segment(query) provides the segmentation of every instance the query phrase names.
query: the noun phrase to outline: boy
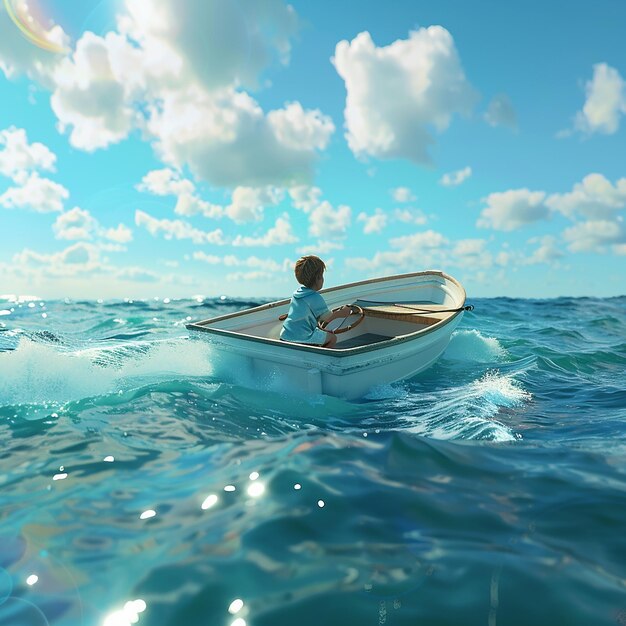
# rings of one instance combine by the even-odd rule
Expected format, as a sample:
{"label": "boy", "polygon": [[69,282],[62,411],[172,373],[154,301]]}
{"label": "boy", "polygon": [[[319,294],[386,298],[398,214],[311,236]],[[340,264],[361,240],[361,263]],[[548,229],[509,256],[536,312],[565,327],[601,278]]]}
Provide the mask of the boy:
{"label": "boy", "polygon": [[288,314],[280,333],[281,340],[311,345],[333,348],[338,340],[335,334],[317,328],[318,321],[327,322],[340,317],[348,317],[352,312],[350,307],[346,307],[342,310],[332,313],[328,308],[322,296],[318,293],[324,283],[324,271],[326,267],[323,261],[317,256],[311,255],[302,257],[296,262],[294,270],[296,278],[301,285],[293,294]]}

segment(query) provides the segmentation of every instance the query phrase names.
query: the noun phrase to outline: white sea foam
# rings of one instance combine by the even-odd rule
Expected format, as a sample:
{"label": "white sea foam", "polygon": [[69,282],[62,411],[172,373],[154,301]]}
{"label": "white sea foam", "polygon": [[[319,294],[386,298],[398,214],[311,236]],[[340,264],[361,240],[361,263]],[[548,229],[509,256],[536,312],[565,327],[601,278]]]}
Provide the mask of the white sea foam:
{"label": "white sea foam", "polygon": [[133,379],[150,379],[159,380],[176,376],[207,376],[211,374],[211,348],[206,344],[177,339],[157,342],[78,350],[72,352],[61,350],[58,346],[40,343],[23,338],[15,350],[0,353],[0,404],[64,402],[111,393],[132,386]]}
{"label": "white sea foam", "polygon": [[488,337],[483,336],[479,331],[475,329],[469,330],[460,330],[453,333],[450,343],[444,354],[444,358],[451,360],[464,361],[471,361],[480,363],[496,361],[505,358],[507,353],[496,338]]}
{"label": "white sea foam", "polygon": [[492,372],[463,386],[446,389],[442,391],[422,394],[405,400],[405,404],[413,404],[410,413],[403,416],[403,420],[410,431],[440,439],[488,439],[496,441],[511,441],[518,438],[510,427],[497,418],[502,409],[508,409],[522,405],[532,397],[512,376]]}

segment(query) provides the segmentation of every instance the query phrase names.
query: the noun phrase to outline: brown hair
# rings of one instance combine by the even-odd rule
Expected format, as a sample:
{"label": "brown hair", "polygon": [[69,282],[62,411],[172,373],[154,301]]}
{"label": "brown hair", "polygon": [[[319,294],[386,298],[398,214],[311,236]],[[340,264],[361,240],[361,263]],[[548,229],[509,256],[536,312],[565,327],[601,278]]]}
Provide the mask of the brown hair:
{"label": "brown hair", "polygon": [[312,288],[321,274],[322,274],[326,267],[324,262],[319,257],[312,255],[302,257],[296,262],[294,270],[297,281],[307,287]]}

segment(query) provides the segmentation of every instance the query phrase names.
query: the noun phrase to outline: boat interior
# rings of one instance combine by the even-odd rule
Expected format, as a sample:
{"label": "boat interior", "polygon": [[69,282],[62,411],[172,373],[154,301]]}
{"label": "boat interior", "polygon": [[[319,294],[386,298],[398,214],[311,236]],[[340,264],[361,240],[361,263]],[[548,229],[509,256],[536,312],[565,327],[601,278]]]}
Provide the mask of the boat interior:
{"label": "boat interior", "polygon": [[[322,290],[326,302],[330,309],[345,304],[355,304],[362,308],[364,316],[360,323],[354,324],[359,315],[333,320],[329,329],[354,325],[351,330],[337,334],[337,343],[334,350],[344,350],[375,344],[397,337],[411,335],[427,329],[456,315],[459,307],[464,306],[465,292],[456,282],[452,282],[439,272],[427,272],[422,274],[408,275],[381,280],[375,280]],[[278,340],[284,317],[288,310],[290,300],[286,299],[249,310],[191,324],[187,328],[219,333],[223,331],[253,338]]]}
{"label": "boat interior", "polygon": [[[337,343],[334,350],[342,350],[375,344],[395,337],[408,335],[428,328],[455,315],[454,311],[445,310],[451,305],[427,303],[395,304],[375,304],[357,300],[353,303],[358,305],[363,309],[364,319],[351,330],[337,335]],[[249,320],[249,324],[242,324],[242,318],[234,331],[238,334],[261,338],[278,339],[283,322],[279,319],[279,311],[272,311],[273,315],[269,318]],[[360,316],[354,315],[347,318],[334,320],[330,326],[334,329],[343,324],[352,325]],[[203,326],[207,322],[200,322],[196,326]]]}

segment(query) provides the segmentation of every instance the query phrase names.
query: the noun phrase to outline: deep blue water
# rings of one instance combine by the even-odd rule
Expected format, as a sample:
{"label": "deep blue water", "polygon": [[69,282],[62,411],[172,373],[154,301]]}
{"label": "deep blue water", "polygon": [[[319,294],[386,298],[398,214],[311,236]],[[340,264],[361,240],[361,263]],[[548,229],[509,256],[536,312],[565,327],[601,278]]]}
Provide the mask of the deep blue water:
{"label": "deep blue water", "polygon": [[476,300],[438,364],[412,380],[376,389],[357,403],[325,397],[298,397],[227,370],[211,346],[188,338],[185,323],[259,304],[232,300],[117,302],[0,302],[0,624],[37,626],[45,624],[126,626],[134,618],[140,626],[477,625],[626,625],[626,297],[608,299]]}

